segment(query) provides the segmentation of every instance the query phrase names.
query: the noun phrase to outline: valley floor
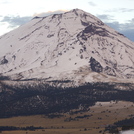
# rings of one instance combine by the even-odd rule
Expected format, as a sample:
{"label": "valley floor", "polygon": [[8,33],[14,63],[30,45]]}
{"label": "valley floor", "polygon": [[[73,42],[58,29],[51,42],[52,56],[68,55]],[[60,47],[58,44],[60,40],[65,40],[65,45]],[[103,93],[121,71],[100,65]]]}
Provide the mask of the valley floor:
{"label": "valley floor", "polygon": [[43,129],[37,129],[33,131],[20,131],[22,130],[16,131],[1,131],[0,133],[3,134],[53,134],[90,134],[88,133],[95,134],[108,134],[108,132],[104,131],[105,129],[108,125],[112,125],[113,123],[121,120],[128,119],[133,116],[134,107],[134,103],[133,102],[121,101],[113,101],[109,102],[98,102],[93,106],[88,108],[90,109],[85,111],[81,110],[81,108],[73,110],[67,113],[57,113],[46,116],[46,115],[26,116],[21,116],[17,117],[7,118],[0,119],[0,126],[13,126],[21,128],[22,127],[32,126],[37,127],[43,127]]}

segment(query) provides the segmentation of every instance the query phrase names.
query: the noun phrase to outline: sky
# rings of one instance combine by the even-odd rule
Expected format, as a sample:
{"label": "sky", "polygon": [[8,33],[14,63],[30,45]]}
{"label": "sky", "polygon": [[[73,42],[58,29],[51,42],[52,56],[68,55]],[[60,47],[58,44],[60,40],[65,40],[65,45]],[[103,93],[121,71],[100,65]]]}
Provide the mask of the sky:
{"label": "sky", "polygon": [[134,41],[134,0],[0,0],[0,35],[2,35],[26,23],[36,16],[47,16],[51,14],[57,13],[61,13],[77,8],[81,9],[94,15],[100,19],[105,23],[119,32],[123,34],[131,40]]}

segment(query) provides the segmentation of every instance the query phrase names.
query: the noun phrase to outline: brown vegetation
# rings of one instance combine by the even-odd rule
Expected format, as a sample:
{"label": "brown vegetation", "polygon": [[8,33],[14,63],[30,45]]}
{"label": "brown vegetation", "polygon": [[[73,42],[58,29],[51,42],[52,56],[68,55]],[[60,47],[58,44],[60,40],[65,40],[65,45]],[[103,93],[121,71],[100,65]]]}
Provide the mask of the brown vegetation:
{"label": "brown vegetation", "polygon": [[0,119],[0,126],[6,126],[25,127],[30,126],[39,127],[43,127],[43,129],[36,129],[32,131],[18,130],[20,131],[3,131],[0,133],[5,134],[54,134],[90,134],[88,133],[97,134],[106,134],[105,129],[108,125],[112,125],[113,123],[133,116],[132,113],[134,110],[134,104],[131,102],[125,102],[121,101],[117,102],[113,102],[97,102],[95,106],[90,107],[90,110],[83,111],[79,109],[71,110],[70,112],[64,113],[57,113],[49,114],[48,116],[44,115],[28,116],[24,116],[14,117],[10,118]]}

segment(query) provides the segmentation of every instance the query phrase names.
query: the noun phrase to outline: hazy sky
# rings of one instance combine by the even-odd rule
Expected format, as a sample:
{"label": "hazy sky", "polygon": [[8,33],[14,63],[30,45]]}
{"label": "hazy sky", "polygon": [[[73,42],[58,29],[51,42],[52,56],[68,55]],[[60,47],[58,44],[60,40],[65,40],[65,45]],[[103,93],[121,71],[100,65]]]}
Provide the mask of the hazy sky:
{"label": "hazy sky", "polygon": [[101,19],[104,22],[118,31],[122,33],[132,40],[134,41],[134,0],[0,0],[0,35],[1,35],[27,22],[35,16],[39,15],[44,16],[48,15],[52,13],[58,13],[63,12],[77,8],[81,9],[94,15]]}

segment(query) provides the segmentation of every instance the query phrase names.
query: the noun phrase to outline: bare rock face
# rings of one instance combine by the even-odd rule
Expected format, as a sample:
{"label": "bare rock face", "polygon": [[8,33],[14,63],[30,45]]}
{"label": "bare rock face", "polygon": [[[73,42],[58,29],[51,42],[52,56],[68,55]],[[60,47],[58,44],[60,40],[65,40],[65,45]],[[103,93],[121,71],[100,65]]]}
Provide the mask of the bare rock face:
{"label": "bare rock face", "polygon": [[98,72],[99,73],[103,71],[103,68],[99,62],[97,61],[92,57],[90,59],[90,64],[92,71]]}
{"label": "bare rock face", "polygon": [[78,82],[108,81],[118,80],[120,81],[121,79],[125,81],[129,79],[133,81],[134,75],[134,43],[113,29],[104,24],[101,20],[90,14],[78,9],[75,9],[65,13],[59,14],[51,15],[47,17],[36,17],[26,24],[0,37],[0,46],[1,50],[0,57],[0,73],[1,77],[5,76],[11,79],[15,79],[19,80],[26,79],[33,79],[56,80],[72,80],[79,84]]}
{"label": "bare rock face", "polygon": [[104,70],[105,73],[112,76],[116,76],[116,74],[114,70],[115,69],[113,69],[110,67],[106,66]]}
{"label": "bare rock face", "polygon": [[7,64],[8,62],[8,61],[5,57],[5,55],[0,62],[0,65]]}

